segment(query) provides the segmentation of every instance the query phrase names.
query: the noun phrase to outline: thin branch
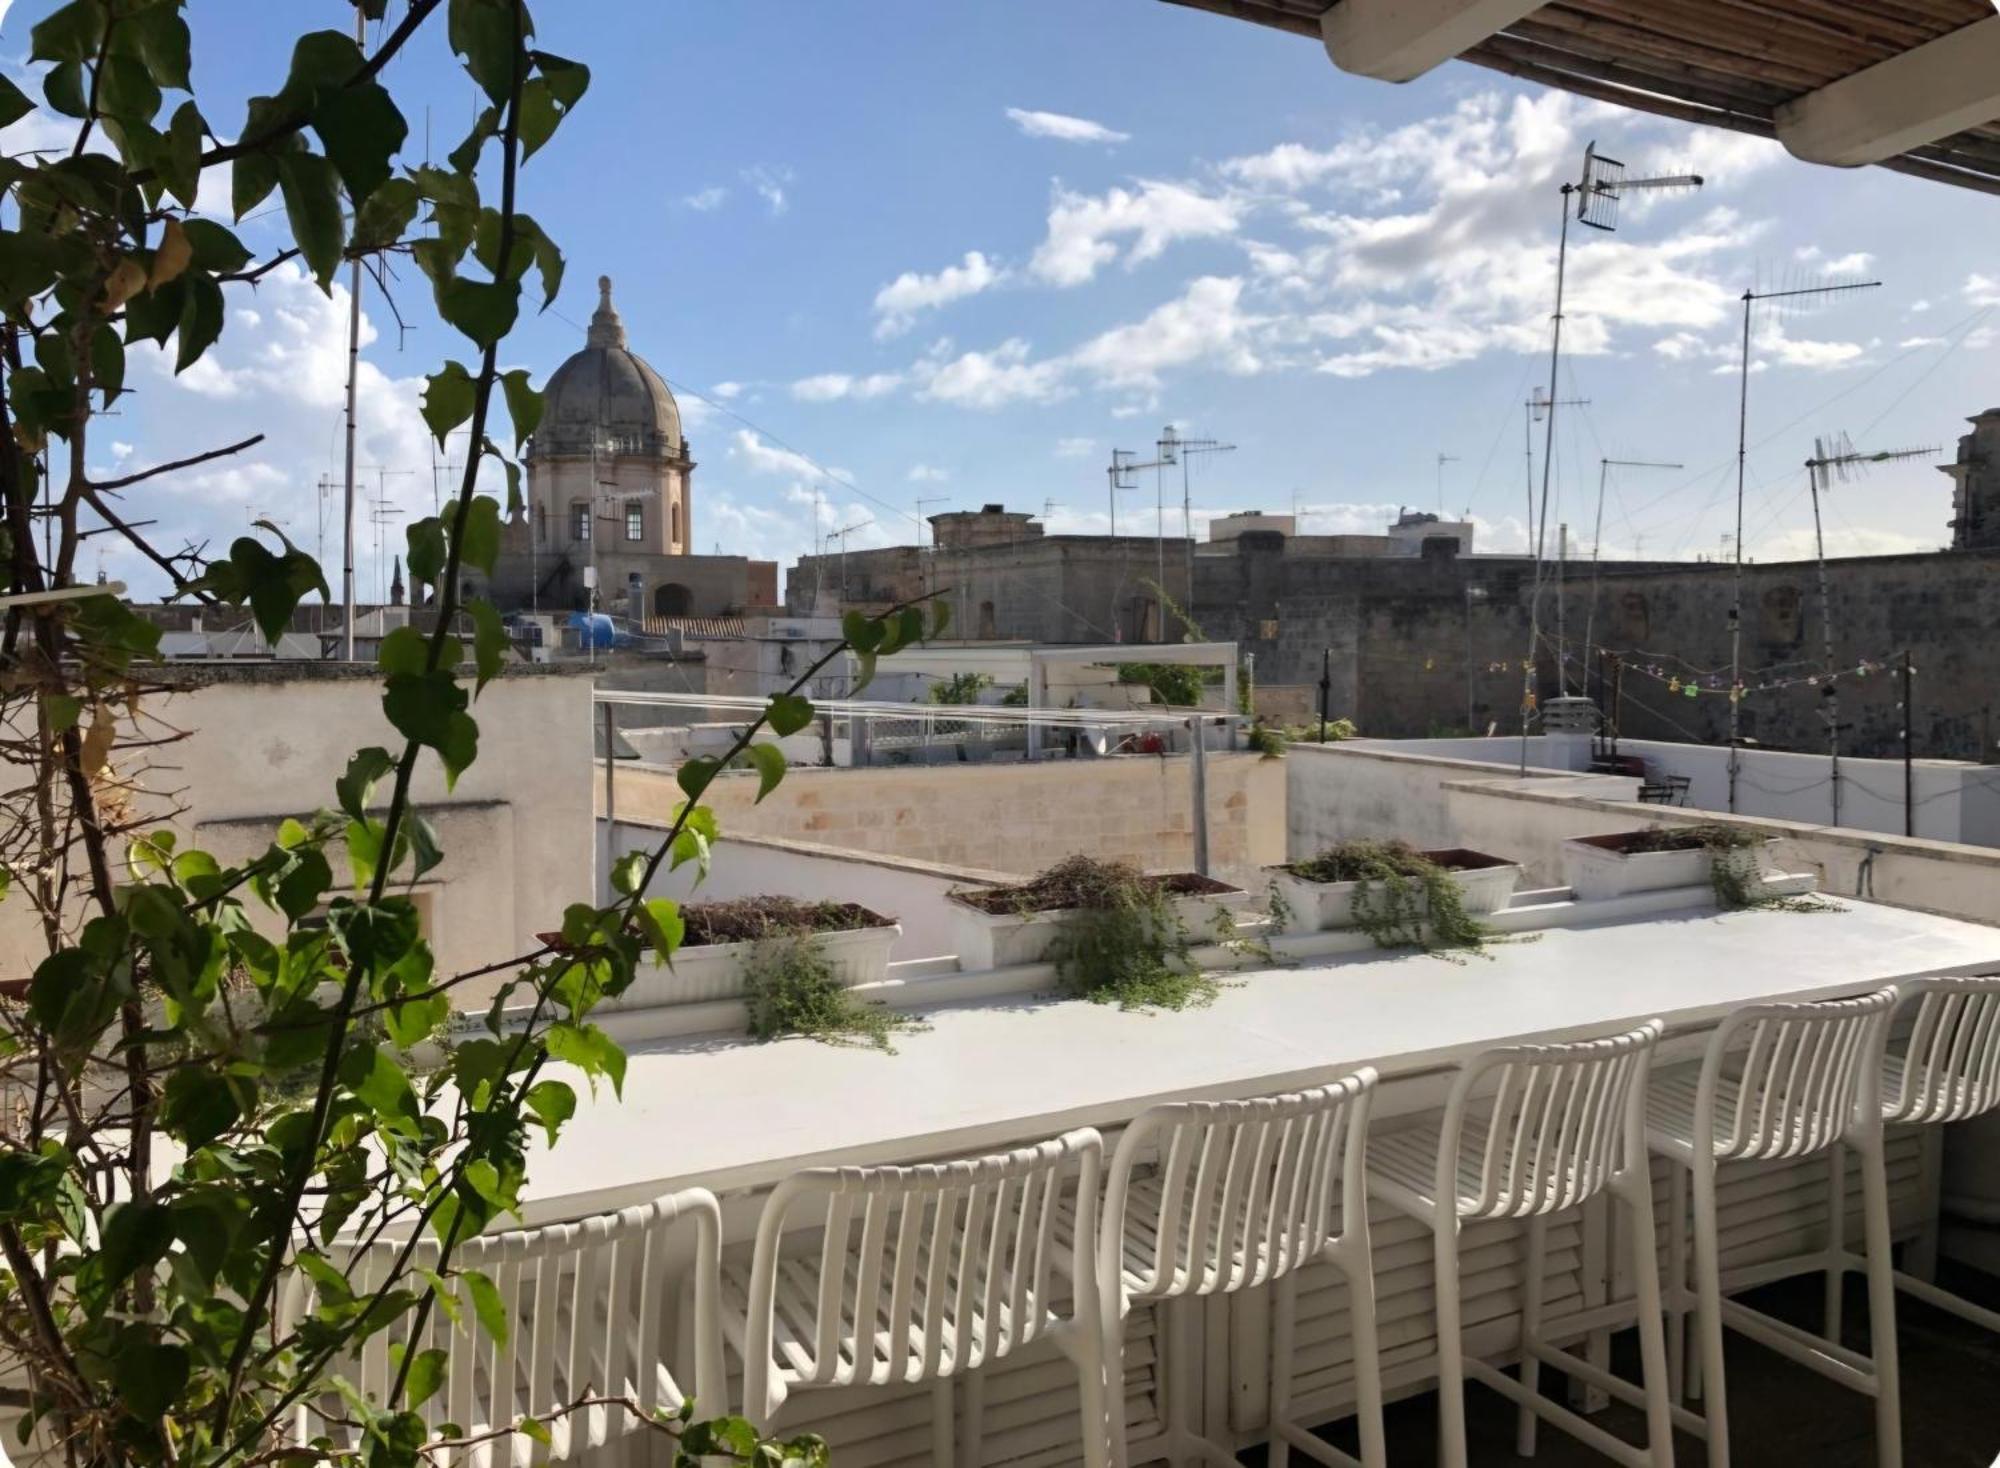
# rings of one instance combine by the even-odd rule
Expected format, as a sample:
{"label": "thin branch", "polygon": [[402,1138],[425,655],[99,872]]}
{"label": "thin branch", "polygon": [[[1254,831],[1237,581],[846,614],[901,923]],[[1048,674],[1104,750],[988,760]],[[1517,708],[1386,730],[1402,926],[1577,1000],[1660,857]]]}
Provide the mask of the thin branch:
{"label": "thin branch", "polygon": [[97,503],[96,496],[122,490],[130,486],[162,474],[173,472],[241,452],[263,441],[265,434],[259,433],[239,442],[150,468],[118,479],[87,483],[93,507],[101,508]]}

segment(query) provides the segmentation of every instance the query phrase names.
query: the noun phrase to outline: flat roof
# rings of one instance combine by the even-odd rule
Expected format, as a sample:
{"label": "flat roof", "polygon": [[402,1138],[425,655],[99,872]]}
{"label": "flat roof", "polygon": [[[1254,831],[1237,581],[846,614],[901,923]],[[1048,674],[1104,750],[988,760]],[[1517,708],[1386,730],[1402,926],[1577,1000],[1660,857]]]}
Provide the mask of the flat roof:
{"label": "flat roof", "polygon": [[1491,1045],[1566,1039],[1621,1030],[1657,1016],[1676,1026],[1706,1026],[1749,1001],[1860,993],[1922,974],[2000,969],[2000,928],[1840,898],[1841,914],[1679,908],[1642,920],[1552,927],[1455,962],[1410,951],[1369,951],[1228,975],[1217,1002],[1201,1010],[1142,1014],[1055,995],[1023,993],[913,1007],[929,1027],[897,1036],[895,1055],[793,1039],[763,1044],[723,1031],[629,1044],[622,1103],[604,1087],[594,1102],[575,1076],[581,1104],[553,1153],[535,1141],[524,1208],[532,1223],[617,1208],[693,1183],[721,1191],[766,1186],[802,1167],[977,1152],[1081,1125],[1118,1126],[1148,1105],[1178,1098],[1254,1095],[1323,1082],[1369,1063],[1391,1078],[1450,1066]]}

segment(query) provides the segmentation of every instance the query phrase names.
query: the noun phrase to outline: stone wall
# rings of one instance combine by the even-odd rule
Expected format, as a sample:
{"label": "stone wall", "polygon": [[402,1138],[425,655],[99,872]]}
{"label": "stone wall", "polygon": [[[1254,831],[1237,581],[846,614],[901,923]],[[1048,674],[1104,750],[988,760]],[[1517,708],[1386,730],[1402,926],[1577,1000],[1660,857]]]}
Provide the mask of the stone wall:
{"label": "stone wall", "polygon": [[[1030,874],[1072,853],[1123,860],[1154,870],[1187,868],[1192,852],[1188,759],[1138,756],[995,766],[795,769],[762,804],[753,803],[758,782],[750,773],[722,775],[706,798],[727,834],[796,840],[940,864]],[[1217,875],[1240,875],[1284,857],[1284,765],[1249,754],[1213,754],[1207,759],[1210,862]],[[669,769],[621,766],[614,774],[618,818],[667,820],[683,797]]]}

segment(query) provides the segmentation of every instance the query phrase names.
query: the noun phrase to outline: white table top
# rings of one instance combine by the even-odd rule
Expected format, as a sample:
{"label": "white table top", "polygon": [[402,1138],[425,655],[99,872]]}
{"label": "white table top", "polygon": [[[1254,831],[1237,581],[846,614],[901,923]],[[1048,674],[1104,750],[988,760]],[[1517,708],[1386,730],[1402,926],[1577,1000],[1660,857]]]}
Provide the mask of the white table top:
{"label": "white table top", "polygon": [[1116,1125],[1163,1099],[1255,1094],[1317,1083],[1371,1063],[1387,1077],[1449,1066],[1488,1046],[1608,1033],[1658,1015],[1674,1027],[1708,1024],[1746,1002],[1860,992],[1920,974],[2000,968],[2000,929],[1842,898],[1844,914],[1693,910],[1643,920],[1551,929],[1458,963],[1406,952],[1347,955],[1298,968],[1243,971],[1208,1009],[1144,1015],[1078,1000],[1022,995],[919,1009],[930,1028],[897,1036],[897,1055],[795,1039],[765,1044],[719,1033],[631,1045],[622,1104],[603,1086],[594,1102],[578,1078],[580,1105],[556,1148],[530,1157],[527,1215],[531,1223],[620,1207],[690,1184],[721,1191],[767,1185],[803,1166],[895,1160],[988,1149],[1082,1125]]}

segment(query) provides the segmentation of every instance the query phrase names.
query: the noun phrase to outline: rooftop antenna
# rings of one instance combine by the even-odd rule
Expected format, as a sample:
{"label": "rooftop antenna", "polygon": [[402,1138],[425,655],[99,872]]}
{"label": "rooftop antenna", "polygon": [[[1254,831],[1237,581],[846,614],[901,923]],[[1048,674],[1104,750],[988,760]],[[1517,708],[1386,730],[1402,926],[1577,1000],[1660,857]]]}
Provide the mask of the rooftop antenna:
{"label": "rooftop antenna", "polygon": [[1841,809],[1839,700],[1835,661],[1835,641],[1823,535],[1820,498],[1835,482],[1847,483],[1859,478],[1872,465],[1930,457],[1936,451],[1935,446],[1870,452],[1856,451],[1844,432],[1833,439],[1815,438],[1815,455],[1806,463],[1812,500],[1825,672],[1821,693],[1830,757],[1831,825],[1839,826]]}
{"label": "rooftop antenna", "polygon": [[1536,661],[1540,642],[1539,614],[1555,432],[1568,237],[1571,198],[1575,195],[1578,222],[1606,232],[1616,231],[1620,202],[1625,194],[1635,192],[1675,192],[1701,188],[1704,179],[1694,174],[1664,175],[1635,179],[1628,177],[1623,162],[1597,153],[1594,141],[1586,147],[1580,182],[1562,184],[1557,276],[1548,391],[1540,506],[1530,508],[1535,532],[1535,581],[1530,613],[1530,641],[1524,665],[1521,713],[1520,775],[1526,778],[1528,730],[1536,702]]}
{"label": "rooftop antenna", "polygon": [[[1172,443],[1162,440],[1160,452],[1153,461],[1138,462],[1133,451],[1113,450],[1112,507],[1112,522],[1111,533],[1115,538],[1115,495],[1117,491],[1137,489],[1138,485],[1134,475],[1139,470],[1151,469],[1156,471],[1156,495],[1161,493],[1159,472],[1165,465],[1175,461],[1165,456],[1178,440]],[[1156,550],[1158,583],[1163,585],[1164,571],[1163,523],[1156,519]],[[1163,520],[1163,500],[1159,508]]]}
{"label": "rooftop antenna", "polygon": [[[387,498],[377,498],[370,501],[369,518],[375,527],[376,569],[378,583],[387,571],[381,564],[384,545],[384,527],[406,512]],[[378,606],[386,603],[386,588],[378,586]]]}
{"label": "rooftop antenna", "polygon": [[1136,457],[1136,452],[1112,448],[1110,462],[1107,468],[1109,512],[1109,532],[1112,537],[1116,537],[1116,492],[1136,488],[1136,482],[1129,482],[1129,471]]}
{"label": "rooftop antenna", "polygon": [[[915,498],[920,575],[924,578],[926,591],[928,588],[927,568],[921,553],[923,549],[923,533],[925,524],[924,511],[925,506],[932,503],[945,504],[950,502],[951,496],[920,497]],[[935,553],[935,534],[933,530],[932,549]]]}
{"label": "rooftop antenna", "polygon": [[1052,516],[1054,509],[1067,507],[1051,498],[1046,498],[1042,515],[1042,519],[1047,520]]}
{"label": "rooftop antenna", "polygon": [[1729,624],[1731,647],[1731,668],[1729,722],[1728,810],[1735,813],[1740,765],[1740,711],[1743,545],[1743,518],[1747,464],[1747,416],[1751,353],[1751,331],[1754,306],[1761,301],[1781,301],[1803,306],[1811,299],[1823,299],[1881,286],[1881,281],[1854,281],[1850,282],[1825,282],[1799,288],[1762,292],[1747,288],[1742,297],[1743,311],[1739,381],[1739,440],[1737,469],[1733,585]]}
{"label": "rooftop antenna", "polygon": [[1655,470],[1682,469],[1685,465],[1675,462],[1627,460],[1606,457],[1600,459],[1600,480],[1597,498],[1591,560],[1591,597],[1586,617],[1583,663],[1586,672],[1592,664],[1592,643],[1595,613],[1599,604],[1602,521],[1610,467],[1624,467]]}
{"label": "rooftop antenna", "polygon": [[1542,422],[1552,407],[1573,406],[1589,406],[1590,399],[1578,398],[1551,400],[1543,388],[1538,385],[1532,389],[1530,398],[1524,401],[1524,451],[1526,466],[1526,517],[1523,531],[1529,538],[1529,552],[1539,559],[1540,547],[1534,543],[1533,528],[1535,521],[1535,487],[1532,430],[1535,424]]}
{"label": "rooftop antenna", "polygon": [[[1185,567],[1186,579],[1185,592],[1191,606],[1194,592],[1194,537],[1192,532],[1190,462],[1197,455],[1236,452],[1236,445],[1222,443],[1212,438],[1193,439],[1181,438],[1176,441],[1176,450],[1183,472],[1183,525],[1185,540]],[[1297,490],[1294,494],[1294,529],[1296,530]]]}
{"label": "rooftop antenna", "polygon": [[1443,487],[1444,467],[1448,463],[1460,462],[1460,457],[1441,451],[1436,455],[1437,475],[1437,495],[1438,513],[1442,518],[1445,504]]}
{"label": "rooftop antenna", "polygon": [[847,600],[847,582],[845,572],[848,534],[874,524],[874,519],[870,517],[830,532],[826,538],[830,541],[836,537],[840,540],[839,580],[840,603],[844,606]]}

